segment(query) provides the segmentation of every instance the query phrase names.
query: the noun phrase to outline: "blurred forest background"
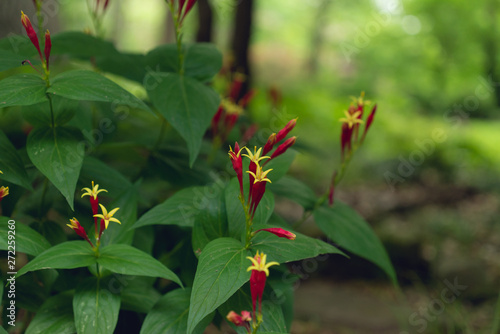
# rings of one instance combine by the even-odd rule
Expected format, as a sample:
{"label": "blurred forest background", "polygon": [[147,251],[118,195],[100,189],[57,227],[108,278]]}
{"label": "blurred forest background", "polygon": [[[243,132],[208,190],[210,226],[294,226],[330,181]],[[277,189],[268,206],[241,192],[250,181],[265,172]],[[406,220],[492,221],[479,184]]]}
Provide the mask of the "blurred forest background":
{"label": "blurred forest background", "polygon": [[[495,0],[462,1],[366,0],[361,1],[327,0],[285,1],[279,0],[199,0],[196,11],[186,19],[186,41],[213,41],[229,60],[243,61],[241,57],[231,57],[231,50],[245,48],[246,34],[251,32],[248,53],[249,84],[259,92],[249,106],[249,117],[265,128],[276,117],[299,118],[297,128],[299,151],[292,173],[322,193],[327,188],[331,173],[340,163],[340,119],[351,101],[350,97],[365,91],[367,99],[378,104],[376,118],[365,143],[353,159],[346,177],[337,189],[336,197],[355,207],[372,225],[386,246],[399,277],[402,293],[398,293],[376,267],[360,259],[329,258],[313,270],[306,270],[296,292],[296,322],[292,333],[490,333],[500,317],[494,310],[498,297],[500,278],[500,82],[499,30],[500,4]],[[111,0],[104,27],[104,39],[113,40],[119,50],[143,54],[155,46],[174,40],[164,0]],[[54,8],[49,27],[51,32],[92,29],[86,0],[46,0],[46,8]],[[12,2],[1,0],[1,37],[23,33],[19,20],[20,8],[33,18],[33,6],[30,0]],[[292,220],[301,214],[291,202],[279,199],[277,209]],[[131,81],[117,81],[141,97],[146,97]],[[306,223],[301,227],[306,233],[320,237],[322,233]],[[449,283],[463,287],[451,298]],[[281,102],[273,105],[270,92],[282,96]]]}

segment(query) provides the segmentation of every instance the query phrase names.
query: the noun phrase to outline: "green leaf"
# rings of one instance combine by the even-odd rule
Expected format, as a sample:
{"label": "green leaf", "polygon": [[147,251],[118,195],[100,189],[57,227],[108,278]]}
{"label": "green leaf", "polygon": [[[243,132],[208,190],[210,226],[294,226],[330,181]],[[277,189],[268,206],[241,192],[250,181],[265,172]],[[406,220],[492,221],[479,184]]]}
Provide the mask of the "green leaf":
{"label": "green leaf", "polygon": [[18,271],[17,276],[18,277],[28,272],[44,269],[70,269],[89,266],[96,263],[96,257],[94,252],[90,246],[86,241],[68,241],[52,247],[43,252],[37,256]]}
{"label": "green leaf", "polygon": [[130,188],[123,192],[112,204],[109,208],[114,208],[119,207],[120,209],[116,212],[115,217],[120,220],[121,224],[111,222],[106,231],[102,237],[101,243],[103,246],[114,243],[131,244],[133,240],[134,231],[129,229],[137,220],[137,210],[139,195],[139,190],[140,180],[134,185],[130,186]]}
{"label": "green leaf", "polygon": [[196,216],[199,212],[203,202],[203,197],[204,187],[191,187],[179,191],[160,204],[154,207],[143,215],[132,227],[133,228],[150,225],[174,225],[192,227]]}
{"label": "green leaf", "polygon": [[[141,334],[157,333],[160,334],[183,334],[187,333],[189,304],[190,300],[191,291],[190,287],[185,289],[178,289],[170,292],[163,296],[146,317],[141,329]],[[194,330],[193,333],[198,334],[202,334],[211,321],[212,317],[209,315],[202,320]]]}
{"label": "green leaf", "polygon": [[11,106],[25,106],[39,103],[47,101],[46,92],[46,84],[44,80],[38,76],[33,74],[20,74],[18,75],[14,75],[0,81],[0,109]]}
{"label": "green leaf", "polygon": [[35,126],[42,126],[47,125],[51,126],[53,120],[55,125],[63,125],[70,121],[74,116],[78,107],[79,102],[74,100],[68,99],[55,95],[51,97],[53,115],[51,112],[50,104],[48,100],[34,105],[23,107],[22,111],[24,119]]}
{"label": "green leaf", "polygon": [[268,185],[268,187],[271,191],[277,195],[285,197],[290,199],[303,206],[305,210],[309,210],[313,209],[316,202],[317,198],[314,192],[310,187],[298,180],[289,176],[285,176],[278,181]]}
{"label": "green leaf", "polygon": [[[346,255],[344,253],[334,246],[322,241],[318,239],[312,238],[297,232],[293,231],[292,232],[297,235],[295,240],[290,240],[285,238],[281,238],[269,232],[263,231],[259,231],[252,240],[251,248],[256,251],[264,252],[268,257],[268,261],[276,261],[280,263],[284,263],[294,261],[315,257],[321,254],[328,254],[326,253]],[[278,227],[280,226],[264,225],[254,225],[254,231],[264,228]]]}
{"label": "green leaf", "polygon": [[26,334],[40,334],[47,333],[72,334],[76,332],[76,330],[73,315],[73,308],[72,303],[73,299],[73,295],[67,292],[63,292],[55,296],[48,298],[37,312],[26,331]]}
{"label": "green leaf", "polygon": [[124,309],[140,313],[148,313],[158,301],[161,297],[160,293],[153,287],[151,283],[144,279],[144,277],[134,276],[124,276],[126,279],[123,290],[121,292],[121,308]]}
{"label": "green leaf", "polygon": [[131,246],[123,244],[113,244],[105,247],[100,251],[100,255],[97,261],[104,268],[116,273],[131,275],[157,277],[161,277],[172,281],[182,286],[181,282],[177,275],[157,260],[150,255],[139,250]]}
{"label": "green leaf", "polygon": [[62,194],[66,199],[72,210],[73,205],[75,190],[84,156],[84,147],[81,143],[78,130],[65,127],[42,127],[33,130],[28,137],[27,144],[27,152],[30,159],[33,163],[54,185]]}
{"label": "green leaf", "polygon": [[116,53],[107,55],[103,57],[96,57],[96,63],[97,67],[107,72],[119,75],[123,77],[140,83],[145,85],[148,83],[143,81],[147,72],[152,72],[153,68],[146,66],[146,56],[141,54],[121,53],[116,52]]}
{"label": "green leaf", "polygon": [[87,58],[99,56],[107,56],[118,53],[113,44],[88,34],[81,32],[70,31],[66,32],[62,32],[51,36],[52,46],[51,51],[51,55],[56,55],[67,54],[78,57]]}
{"label": "green leaf", "polygon": [[[217,74],[222,66],[222,55],[213,44],[205,43],[198,43],[194,44],[183,44],[184,60],[184,72],[186,76],[192,77],[200,81],[207,81]],[[176,44],[166,44],[158,47],[147,54],[146,61],[151,71],[162,72],[168,72],[179,73],[179,66],[177,48]]]}
{"label": "green leaf", "polygon": [[250,274],[246,270],[249,264],[245,256],[251,256],[239,241],[231,238],[219,238],[209,243],[204,249],[201,254],[196,272],[191,295],[187,334],[191,334],[199,322],[205,317],[216,309],[237,291],[243,284],[249,280]]}
{"label": "green leaf", "polygon": [[0,72],[5,71],[9,69],[16,68],[22,66],[22,62],[26,59],[23,55],[21,55],[11,52],[3,50],[0,50]]}
{"label": "green leaf", "polygon": [[[15,231],[15,247],[16,251],[36,256],[43,252],[51,247],[50,243],[40,234],[29,227],[19,222],[15,222],[14,224],[9,224],[9,218],[5,217],[0,217],[0,250],[8,250],[8,239],[9,231]],[[14,226],[16,230],[11,230],[9,226]]]}
{"label": "green leaf", "polygon": [[216,189],[217,193],[215,193],[209,198],[207,198],[208,203],[205,208],[206,209],[200,211],[195,220],[192,236],[192,246],[195,254],[199,254],[209,242],[215,239],[226,236],[228,223],[227,222],[226,207],[225,209],[224,189],[217,187]]}
{"label": "green leaf", "polygon": [[[294,149],[288,149],[285,153],[269,161],[269,163],[265,163],[264,170],[273,169],[268,175],[268,177],[273,183],[279,181],[288,171],[290,167],[294,160],[297,153]],[[266,161],[268,160],[263,160]]]}
{"label": "green leaf", "polygon": [[332,208],[324,206],[319,208],[314,211],[314,217],[317,225],[327,236],[341,247],[376,264],[385,271],[392,281],[394,285],[398,285],[395,271],[384,247],[379,239],[366,221],[347,205],[337,201]]}
{"label": "green leaf", "polygon": [[[225,195],[228,224],[229,235],[238,239],[245,232],[245,213],[238,196],[240,192],[239,184],[237,178],[233,178],[226,188]],[[265,224],[269,219],[273,213],[275,204],[273,194],[267,190],[255,212],[254,221],[255,224]],[[244,187],[246,196],[248,196],[248,178],[244,178]]]}
{"label": "green leaf", "polygon": [[0,174],[0,178],[7,181],[21,186],[27,189],[32,190],[31,182],[24,167],[24,164],[16,149],[11,143],[3,131],[0,131],[0,169],[4,174]]}
{"label": "green leaf", "polygon": [[84,187],[91,187],[91,180],[100,185],[103,188],[108,190],[107,195],[112,198],[115,198],[128,189],[132,187],[132,183],[118,171],[100,160],[90,156],[86,156],[83,163],[79,180],[81,184],[84,184]]}
{"label": "green leaf", "polygon": [[125,105],[142,110],[151,111],[142,101],[112,81],[101,75],[95,72],[86,70],[74,70],[61,73],[54,78],[51,86],[46,93],[65,97],[70,99],[88,101],[94,101],[109,102],[115,105]]}
{"label": "green leaf", "polygon": [[101,281],[93,277],[78,285],[73,300],[73,306],[75,322],[78,334],[104,334],[113,333],[117,323],[120,307],[120,296],[112,293],[108,288],[109,285],[106,279]]}
{"label": "green leaf", "polygon": [[190,155],[189,163],[191,167],[199,153],[203,137],[219,105],[220,99],[217,93],[211,88],[191,78],[182,76],[175,73],[155,73],[153,79],[151,79],[152,74],[148,74],[144,80],[153,82],[145,87],[152,102],[158,110],[173,126],[187,143]]}

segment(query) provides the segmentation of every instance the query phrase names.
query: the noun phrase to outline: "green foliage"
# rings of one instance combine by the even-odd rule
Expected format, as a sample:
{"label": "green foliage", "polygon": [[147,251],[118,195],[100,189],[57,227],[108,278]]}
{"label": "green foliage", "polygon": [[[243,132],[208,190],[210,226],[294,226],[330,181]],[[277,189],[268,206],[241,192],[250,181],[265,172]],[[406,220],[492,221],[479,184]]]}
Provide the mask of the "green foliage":
{"label": "green foliage", "polygon": [[[13,218],[0,217],[0,250],[10,250],[14,225],[16,251],[28,254],[28,262],[17,271],[19,306],[35,313],[25,333],[112,333],[132,321],[144,333],[201,334],[210,323],[218,323],[231,311],[251,310],[256,271],[267,272],[250,261],[275,261],[282,266],[271,266],[268,284],[263,288],[262,323],[254,318],[255,333],[288,333],[293,320],[294,278],[285,263],[316,257],[322,254],[344,255],[344,250],[361,256],[381,267],[396,285],[396,275],[384,248],[367,223],[349,207],[338,203],[330,209],[323,204],[327,195],[319,196],[307,184],[287,175],[299,151],[291,149],[271,160],[260,161],[250,185],[250,162],[246,156],[241,164],[243,194],[230,166],[240,163],[235,152],[227,156],[225,136],[218,133],[220,127],[227,126],[227,137],[241,139],[242,132],[255,121],[233,97],[222,96],[212,86],[212,80],[222,67],[222,55],[214,45],[204,43],[182,44],[182,28],[177,20],[176,43],[157,46],[143,55],[119,51],[112,42],[82,32],[63,32],[52,36],[52,55],[49,73],[46,61],[37,62],[38,54],[26,37],[14,36],[0,40],[0,70],[9,70],[0,80],[0,116],[10,124],[0,129],[0,186],[9,186],[9,196],[2,200],[0,208],[5,215],[12,214]],[[296,231],[277,214],[275,195],[291,199],[304,209],[304,218],[314,215],[317,224],[337,246]],[[30,66],[19,70],[19,59],[29,59],[43,74],[33,74]],[[258,229],[282,228],[288,238]],[[218,108],[224,109],[221,124],[213,125]],[[251,148],[265,145],[254,137],[247,145]],[[123,311],[137,313],[137,317],[127,317]],[[229,127],[231,116],[238,120]],[[65,226],[72,216],[71,229]],[[285,274],[293,279],[283,280]]]}

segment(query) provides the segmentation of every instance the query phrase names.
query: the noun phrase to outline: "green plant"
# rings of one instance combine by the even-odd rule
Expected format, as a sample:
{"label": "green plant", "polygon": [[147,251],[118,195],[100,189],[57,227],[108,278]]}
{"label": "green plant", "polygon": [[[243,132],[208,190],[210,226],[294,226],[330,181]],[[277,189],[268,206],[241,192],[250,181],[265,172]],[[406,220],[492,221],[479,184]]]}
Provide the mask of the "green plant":
{"label": "green plant", "polygon": [[[0,133],[0,177],[9,187],[2,187],[2,208],[4,216],[0,218],[0,248],[8,251],[11,239],[7,231],[15,229],[15,250],[27,254],[29,260],[14,275],[3,276],[6,283],[15,281],[18,312],[16,331],[30,333],[111,333],[119,326],[139,326],[141,333],[201,333],[208,324],[226,318],[241,330],[253,333],[289,333],[292,320],[293,282],[289,269],[283,264],[328,253],[343,255],[347,251],[366,258],[381,267],[396,285],[396,275],[384,248],[367,223],[348,206],[339,202],[333,203],[333,192],[355,150],[362,142],[375,113],[373,108],[360,141],[358,135],[364,104],[357,102],[346,115],[357,120],[343,126],[342,151],[347,150],[339,176],[335,176],[320,198],[305,184],[286,174],[295,156],[295,137],[286,138],[296,125],[297,119],[290,120],[280,131],[271,135],[262,148],[255,138],[246,143],[253,151],[236,143],[226,156],[226,139],[241,138],[234,126],[247,103],[237,104],[231,93],[223,102],[209,83],[222,67],[222,55],[214,46],[207,44],[183,44],[182,39],[182,22],[196,1],[171,1],[166,3],[174,18],[176,43],[159,46],[145,54],[125,54],[103,39],[79,32],[45,33],[41,42],[26,15],[22,14],[22,21],[29,38],[15,36],[0,40],[1,69],[16,73],[21,59],[41,73],[8,74],[0,82],[0,107],[5,110],[1,116],[14,124]],[[313,214],[318,225],[335,245],[299,233],[274,212],[274,194],[287,197],[303,206],[305,215],[295,226]],[[113,74],[134,81],[148,93],[144,102],[102,73]],[[96,32],[100,34],[102,14],[109,2],[96,1],[97,10],[92,13]],[[230,115],[222,132],[215,121],[223,113]],[[73,240],[62,227],[72,217],[68,226],[83,240]],[[69,70],[63,60],[70,58],[82,65]],[[89,201],[74,196],[81,187]],[[10,141],[13,136],[23,136],[22,144]],[[214,137],[204,135],[212,124]],[[278,302],[271,302],[276,295],[286,296]],[[130,310],[136,317],[119,316]],[[40,17],[40,0],[35,2]],[[6,272],[15,272],[15,265]]]}

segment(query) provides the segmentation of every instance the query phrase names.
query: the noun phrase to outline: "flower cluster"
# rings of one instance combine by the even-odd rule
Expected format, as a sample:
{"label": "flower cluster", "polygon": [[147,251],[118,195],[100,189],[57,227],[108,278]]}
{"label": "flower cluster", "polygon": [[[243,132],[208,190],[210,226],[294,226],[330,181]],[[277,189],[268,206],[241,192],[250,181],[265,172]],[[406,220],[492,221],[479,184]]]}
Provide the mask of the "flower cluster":
{"label": "flower cluster", "polygon": [[[4,186],[1,186],[0,189],[0,201],[9,194],[9,188]],[[1,172],[0,170],[0,174],[3,174],[2,170]]]}
{"label": "flower cluster", "polygon": [[[52,47],[50,33],[47,29],[44,36],[45,40],[44,47],[44,56],[42,56],[39,40],[37,34],[34,29],[28,16],[21,11],[21,22],[26,31],[27,34],[30,40],[37,50],[42,63],[42,66],[45,72],[45,76],[48,77],[49,71],[49,63],[51,48]],[[26,62],[30,64],[32,63],[28,60],[24,60],[23,64]]]}
{"label": "flower cluster", "polygon": [[[267,254],[257,252],[254,257],[246,257],[252,262],[251,266],[247,268],[247,271],[251,271],[250,282],[251,293],[253,313],[253,327],[255,329],[259,327],[262,321],[262,298],[264,291],[266,281],[269,274],[269,267],[280,264],[277,262],[271,262],[267,263]],[[250,323],[252,320],[248,311],[242,311],[241,316],[232,311],[226,316],[227,320],[238,326],[245,327],[248,333],[251,333],[250,327]],[[257,311],[257,302],[258,304],[258,314]]]}
{"label": "flower cluster", "polygon": [[[263,154],[271,152],[276,144],[285,139],[289,132],[295,127],[296,119],[292,119],[277,133],[271,134],[263,149],[255,147],[253,152],[246,147],[240,148],[238,142],[235,143],[234,150],[230,147],[229,155],[239,183],[240,193],[239,197],[245,211],[247,219],[246,242],[248,247],[251,238],[259,231],[266,231],[274,234],[280,237],[284,237],[293,240],[295,239],[295,234],[282,229],[274,228],[262,229],[252,233],[252,225],[256,210],[264,195],[267,183],[272,183],[268,176],[272,169],[263,170],[263,166],[271,160],[286,152],[295,142],[296,136],[287,139],[275,149],[273,153],[269,156]],[[243,183],[243,166],[242,157],[244,156],[250,159],[248,171],[245,172],[249,174],[249,185],[248,198],[245,202],[245,197]],[[244,149],[247,154],[241,154]]]}
{"label": "flower cluster", "polygon": [[212,135],[214,139],[220,143],[226,142],[227,137],[237,122],[240,116],[243,114],[244,110],[255,94],[255,90],[251,90],[241,98],[239,98],[243,84],[245,80],[245,75],[240,73],[236,73],[229,89],[227,97],[223,98],[219,107],[211,122]]}
{"label": "flower cluster", "polygon": [[[363,119],[364,109],[365,106],[370,104],[370,101],[364,101],[364,92],[361,92],[360,97],[350,97],[354,100],[349,107],[348,110],[344,111],[345,117],[338,120],[342,123],[340,142],[341,140],[341,160],[342,164],[340,174],[334,169],[328,192],[328,200],[330,205],[333,205],[335,186],[343,176],[345,169],[353,154],[364,141],[367,133],[373,121],[378,106],[375,104],[365,122]],[[359,129],[361,124],[365,124],[365,126],[361,137],[359,137]]]}
{"label": "flower cluster", "polygon": [[375,104],[366,120],[366,124],[361,139],[359,139],[359,128],[361,124],[365,123],[362,118],[363,118],[364,109],[365,105],[369,105],[371,101],[364,101],[364,92],[362,92],[359,98],[351,97],[354,101],[344,113],[346,117],[338,120],[342,122],[341,141],[341,156],[342,162],[353,153],[353,146],[357,147],[363,143],[367,132],[371,125],[376,111],[377,105]]}
{"label": "flower cluster", "polygon": [[[110,221],[117,222],[115,223],[122,224],[118,219],[113,217],[115,213],[120,209],[116,208],[108,212],[106,208],[101,204],[99,203],[98,194],[101,192],[108,192],[104,189],[100,189],[98,184],[94,185],[94,183],[92,180],[92,188],[85,188],[81,189],[86,192],[84,192],[81,197],[89,196],[91,206],[94,219],[95,227],[95,239],[97,244],[95,248],[99,248],[101,237],[103,233],[108,227]],[[66,224],[75,231],[75,233],[81,237],[85,240],[94,248],[94,246],[88,237],[84,229],[76,218],[72,218],[74,219],[70,219],[71,224]],[[101,207],[102,214],[98,214],[98,207]],[[100,222],[98,225],[98,219],[96,218],[100,218]]]}

